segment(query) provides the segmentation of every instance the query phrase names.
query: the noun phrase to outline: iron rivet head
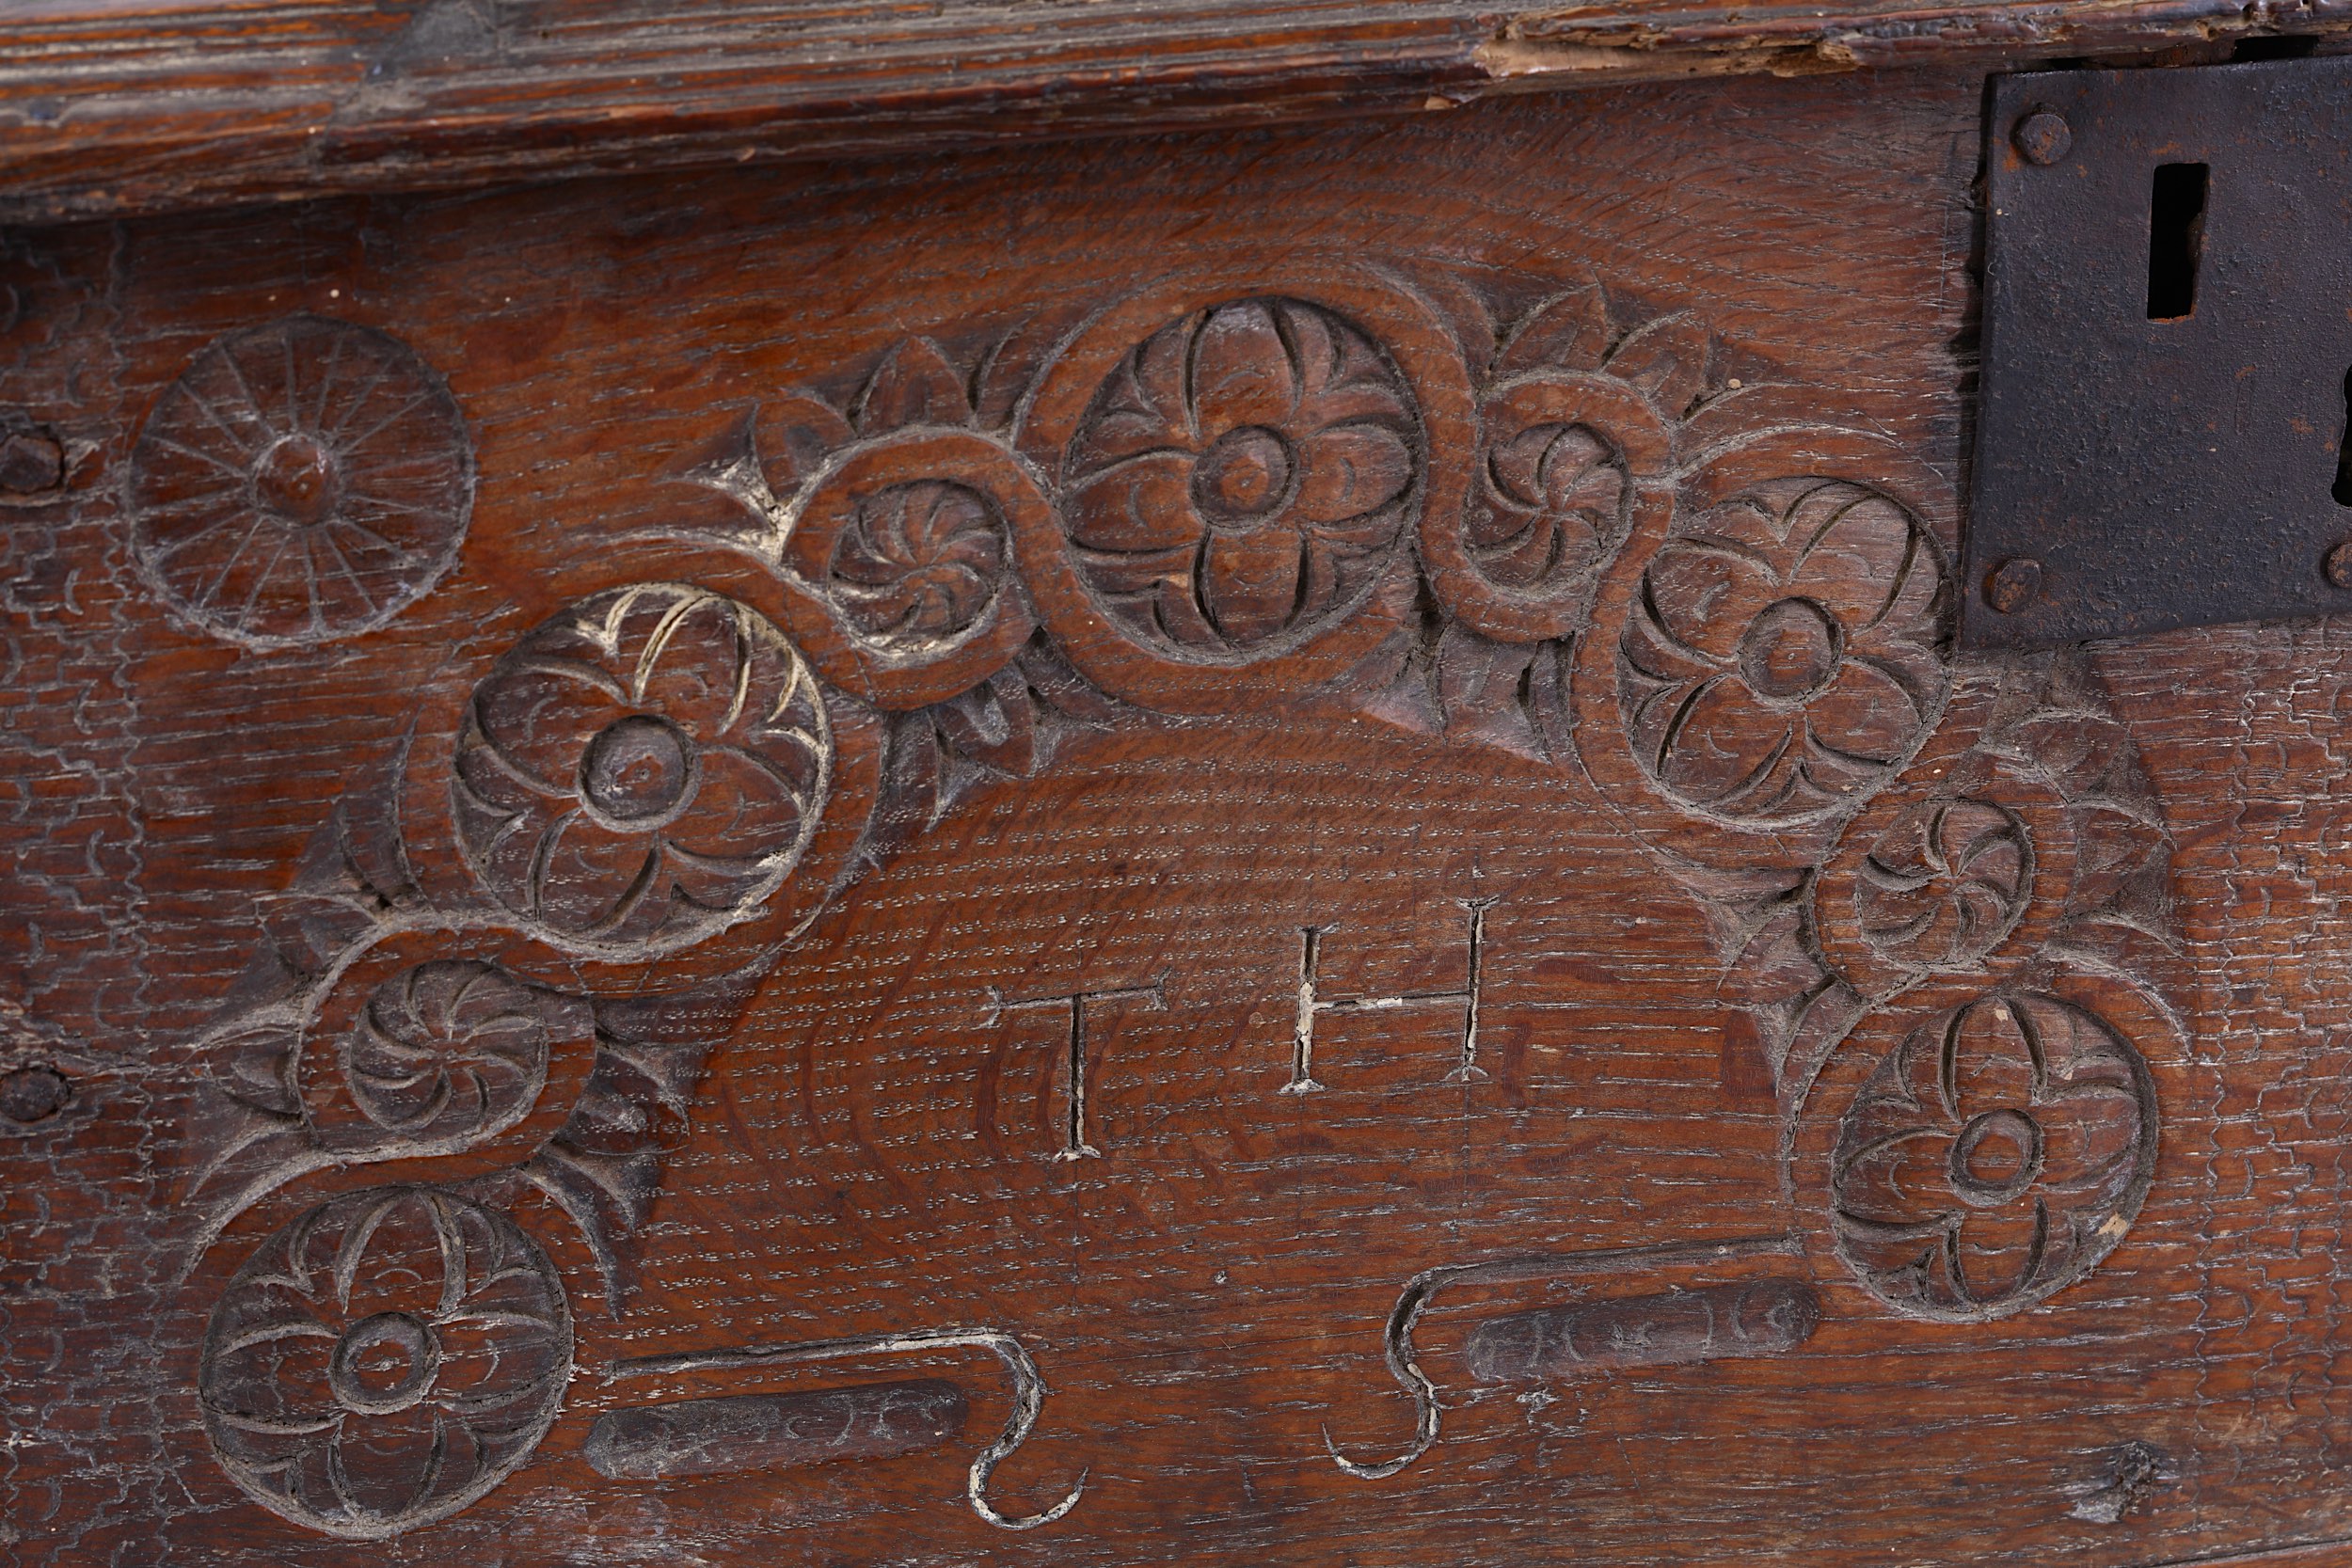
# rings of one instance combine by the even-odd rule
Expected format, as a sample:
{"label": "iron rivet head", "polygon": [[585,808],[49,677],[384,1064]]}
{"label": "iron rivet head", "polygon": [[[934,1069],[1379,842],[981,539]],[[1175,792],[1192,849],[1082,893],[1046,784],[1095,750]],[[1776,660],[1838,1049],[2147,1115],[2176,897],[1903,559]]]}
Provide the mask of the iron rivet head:
{"label": "iron rivet head", "polygon": [[2056,111],[2037,108],[2024,117],[2013,129],[2012,141],[2019,152],[2028,162],[2041,167],[2055,165],[2066,156],[2072,147],[2073,134],[2068,121]]}
{"label": "iron rivet head", "polygon": [[70,1099],[71,1087],[65,1077],[50,1068],[23,1068],[0,1076],[0,1116],[23,1125],[43,1120],[58,1112]]}
{"label": "iron rivet head", "polygon": [[2352,590],[2352,540],[2337,544],[2325,555],[2323,562],[2323,571],[2328,581],[2337,588]]}
{"label": "iron rivet head", "polygon": [[40,430],[22,430],[0,436],[0,489],[18,496],[37,496],[63,488],[65,477],[63,447],[55,436]]}
{"label": "iron rivet head", "polygon": [[2041,594],[2042,570],[2041,563],[2033,558],[2019,556],[2003,561],[1989,573],[1983,588],[1983,597],[1989,607],[2001,614],[2014,614],[2026,610]]}

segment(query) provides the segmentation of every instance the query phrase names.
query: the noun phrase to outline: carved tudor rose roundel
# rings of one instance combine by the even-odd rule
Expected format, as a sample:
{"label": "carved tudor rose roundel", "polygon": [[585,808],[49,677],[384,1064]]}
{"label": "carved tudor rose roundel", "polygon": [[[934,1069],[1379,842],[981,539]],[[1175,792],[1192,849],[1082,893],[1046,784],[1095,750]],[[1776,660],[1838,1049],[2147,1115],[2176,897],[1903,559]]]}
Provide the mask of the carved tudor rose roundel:
{"label": "carved tudor rose roundel", "polygon": [[573,1335],[564,1293],[549,1259],[507,1215],[436,1189],[402,1185],[350,1193],[313,1209],[268,1239],[231,1280],[213,1315],[201,1359],[200,1390],[207,1433],[229,1475],[252,1497],[290,1521],[339,1536],[379,1539],[449,1515],[478,1500],[523,1463],[553,1422],[571,1370]]}
{"label": "carved tudor rose roundel", "polygon": [[704,589],[657,583],[614,590],[574,606],[532,632],[477,687],[456,755],[455,815],[476,875],[504,905],[560,942],[609,950],[665,950],[697,940],[745,915],[776,890],[797,863],[821,816],[830,782],[832,741],[822,700],[806,663],[779,631],[753,610]]}
{"label": "carved tudor rose roundel", "polygon": [[1926,1317],[1974,1321],[2015,1310],[2045,1298],[2089,1272],[2119,1243],[2137,1212],[2153,1174],[2158,1122],[2153,1080],[2140,1054],[2107,1023],[2081,1006],[2043,994],[2000,992],[1922,1021],[1864,1084],[1839,1124],[1830,1172],[1837,1250],[1867,1287],[1893,1307]]}
{"label": "carved tudor rose roundel", "polygon": [[1221,304],[1163,325],[1119,362],[1089,404],[1065,454],[1063,520],[1076,572],[1101,607],[1129,637],[1182,660],[1242,664],[1290,650],[1362,605],[1402,543],[1418,499],[1424,438],[1413,396],[1396,367],[1365,333],[1329,309],[1292,298],[1252,298]]}
{"label": "carved tudor rose roundel", "polygon": [[1949,675],[1942,655],[1944,578],[1933,541],[1901,505],[1875,491],[1837,480],[1794,479],[1763,483],[1724,501],[1662,546],[1648,566],[1620,640],[1619,700],[1635,758],[1655,784],[1685,806],[1755,825],[1801,821],[1834,811],[1875,787],[1910,754],[1939,711]]}
{"label": "carved tudor rose roundel", "polygon": [[383,624],[430,589],[453,562],[469,518],[474,463],[463,419],[444,383],[412,350],[382,333],[335,321],[298,317],[224,337],[204,349],[154,404],[132,454],[128,495],[138,560],[174,606],[215,634],[258,648],[310,643],[363,631]]}

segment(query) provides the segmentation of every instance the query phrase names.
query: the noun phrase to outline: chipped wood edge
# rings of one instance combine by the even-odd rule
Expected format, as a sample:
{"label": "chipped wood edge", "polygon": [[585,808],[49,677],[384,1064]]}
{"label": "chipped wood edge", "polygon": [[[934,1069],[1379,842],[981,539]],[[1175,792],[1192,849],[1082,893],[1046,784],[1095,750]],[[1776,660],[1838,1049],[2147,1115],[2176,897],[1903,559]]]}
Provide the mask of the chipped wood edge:
{"label": "chipped wood edge", "polygon": [[496,0],[426,0],[402,11],[321,0],[110,6],[100,0],[29,0],[0,22],[0,223],[32,224],[350,193],[439,189],[509,181],[977,147],[1089,135],[1444,111],[1488,96],[1706,77],[1820,75],[1936,61],[1970,71],[2066,56],[2219,51],[2245,38],[2293,34],[2352,41],[2352,7],[2342,0],[1983,0],[1972,5],[1849,4],[1841,9],[1623,4],[1497,13],[1456,0],[1367,7],[1354,0],[1286,8],[1248,0],[1108,4],[1047,27],[994,8],[950,8],[915,22],[858,8],[815,19],[783,0],[755,1],[720,22],[657,3],[608,4],[546,25]]}

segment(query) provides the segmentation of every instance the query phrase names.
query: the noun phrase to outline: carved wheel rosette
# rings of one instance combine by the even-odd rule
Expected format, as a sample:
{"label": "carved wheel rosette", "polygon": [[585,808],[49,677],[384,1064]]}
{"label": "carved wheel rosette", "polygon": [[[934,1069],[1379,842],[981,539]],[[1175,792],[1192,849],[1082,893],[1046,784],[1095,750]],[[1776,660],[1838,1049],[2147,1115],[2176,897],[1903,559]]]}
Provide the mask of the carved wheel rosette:
{"label": "carved wheel rosette", "polygon": [[1618,699],[1635,760],[1659,788],[1692,811],[1759,826],[1816,818],[1854,802],[1901,765],[1934,722],[1949,678],[1945,659],[1945,577],[1936,545],[1900,502],[1866,486],[1836,479],[1794,478],[1760,483],[1717,504],[1671,537],[1649,562],[1619,641]]}
{"label": "carved wheel rosette", "polygon": [[812,674],[790,643],[755,610],[707,591],[673,584],[618,589],[578,605],[530,634],[477,688],[456,757],[456,818],[476,875],[501,903],[559,942],[608,949],[666,949],[695,941],[746,915],[786,879],[815,830],[827,796],[833,752],[825,708]]}
{"label": "carved wheel rosette", "polygon": [[2137,1213],[2154,1170],[2158,1122],[2153,1079],[2142,1056],[2115,1025],[2079,1004],[2030,990],[2001,990],[1919,1020],[1867,1077],[1838,1119],[1829,1157],[1829,1191],[1837,1254],[1874,1295],[1910,1315],[1961,1321],[1995,1317],[2038,1303],[2088,1273],[2119,1243]]}
{"label": "carved wheel rosette", "polygon": [[1085,329],[1048,373],[1023,426],[1022,447],[1058,477],[1058,526],[1016,529],[1023,564],[1045,622],[1080,670],[1114,693],[1164,708],[1222,710],[1252,697],[1302,689],[1341,673],[1376,643],[1404,612],[1413,560],[1406,542],[1425,510],[1459,508],[1469,436],[1467,375],[1452,341],[1407,295],[1373,284],[1317,288],[1312,298],[1272,293],[1220,295],[1209,285],[1167,286],[1128,302]]}
{"label": "carved wheel rosette", "polygon": [[405,346],[377,331],[319,318],[298,317],[223,337],[203,350],[153,405],[132,454],[128,496],[138,560],[175,607],[218,636],[257,648],[311,643],[380,626],[429,590],[451,566],[467,527],[474,484],[473,454],[459,410],[440,378]]}
{"label": "carved wheel rosette", "polygon": [[563,1289],[550,1260],[506,1215],[433,1188],[389,1186],[344,1195],[315,1208],[268,1239],[232,1279],[214,1312],[202,1354],[199,1384],[206,1428],[228,1472],[249,1496],[293,1522],[339,1536],[377,1539],[449,1515],[485,1496],[525,1459],[551,1425],[572,1367],[572,1328]]}

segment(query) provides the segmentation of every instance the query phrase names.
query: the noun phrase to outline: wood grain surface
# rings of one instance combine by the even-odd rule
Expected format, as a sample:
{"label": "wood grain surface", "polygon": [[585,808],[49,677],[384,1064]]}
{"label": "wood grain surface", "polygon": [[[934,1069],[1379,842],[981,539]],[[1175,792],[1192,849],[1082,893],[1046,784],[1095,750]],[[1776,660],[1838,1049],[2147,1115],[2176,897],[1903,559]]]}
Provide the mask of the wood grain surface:
{"label": "wood grain surface", "polygon": [[0,1561],[31,1564],[1632,1563],[2329,1562],[2346,1550],[2347,1116],[2345,632],[2332,624],[2202,631],[2026,657],[1959,658],[1949,625],[1971,361],[1981,77],[1938,69],[1635,87],[1381,121],[403,196],[8,231],[0,259],[8,920],[0,925]]}
{"label": "wood grain surface", "polygon": [[2348,24],[2338,0],[1858,0],[1733,6],[1680,0],[1565,6],[1470,4],[1468,0],[951,0],[914,7],[852,0],[11,0],[0,20],[0,219],[23,222],[357,191],[444,187],[563,174],[930,150],[1094,133],[1265,124],[1359,113],[1424,114],[1497,94],[1664,77],[1841,72],[1943,58],[1975,67],[2089,55],[2225,58],[2235,41],[2310,40],[2337,49]]}

